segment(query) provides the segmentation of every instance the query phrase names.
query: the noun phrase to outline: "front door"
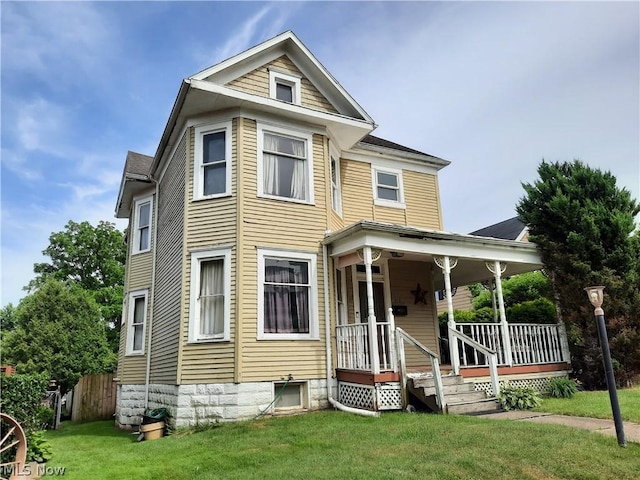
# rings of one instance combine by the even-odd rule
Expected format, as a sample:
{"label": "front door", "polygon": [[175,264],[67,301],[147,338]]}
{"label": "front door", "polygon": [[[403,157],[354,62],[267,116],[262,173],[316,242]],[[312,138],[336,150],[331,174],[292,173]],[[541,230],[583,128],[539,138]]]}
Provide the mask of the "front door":
{"label": "front door", "polygon": [[[377,322],[384,322],[386,318],[385,312],[384,295],[384,283],[380,282],[373,282],[374,312]],[[368,313],[367,290],[365,281],[358,281],[359,294],[360,316],[360,322],[365,324],[368,320]]]}

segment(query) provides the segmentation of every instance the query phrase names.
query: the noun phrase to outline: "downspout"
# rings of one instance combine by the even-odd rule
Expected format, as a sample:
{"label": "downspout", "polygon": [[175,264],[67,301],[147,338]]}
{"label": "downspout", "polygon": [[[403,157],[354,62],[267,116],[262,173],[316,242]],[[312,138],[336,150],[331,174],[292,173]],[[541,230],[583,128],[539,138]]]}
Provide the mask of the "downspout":
{"label": "downspout", "polygon": [[149,322],[147,346],[146,357],[145,386],[144,406],[145,412],[148,410],[151,358],[151,347],[153,323],[153,313],[155,301],[155,283],[156,271],[158,216],[159,190],[159,185],[157,180],[150,174],[149,178],[155,185],[155,193],[153,225],[154,225],[153,238],[153,250],[152,271],[150,297],[149,316]]}
{"label": "downspout", "polygon": [[330,307],[328,288],[329,283],[328,264],[328,248],[326,244],[323,244],[323,270],[324,292],[325,328],[326,356],[327,399],[332,406],[339,410],[364,416],[375,417],[379,417],[381,413],[346,406],[335,400],[332,395],[332,355],[331,342]]}

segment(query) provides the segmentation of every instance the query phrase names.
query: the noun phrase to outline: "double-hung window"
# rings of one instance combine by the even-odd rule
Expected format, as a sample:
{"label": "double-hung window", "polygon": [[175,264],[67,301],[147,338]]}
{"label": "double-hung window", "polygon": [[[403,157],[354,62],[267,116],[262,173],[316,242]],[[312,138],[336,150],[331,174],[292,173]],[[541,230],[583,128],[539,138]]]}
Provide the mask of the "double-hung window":
{"label": "double-hung window", "polygon": [[144,354],[145,329],[147,312],[147,306],[148,290],[140,290],[129,293],[129,300],[128,326],[127,333],[127,355],[137,355]]}
{"label": "double-hung window", "polygon": [[316,255],[295,252],[284,252],[258,249],[258,338],[265,339],[318,339],[317,310]]}
{"label": "double-hung window", "polygon": [[195,127],[194,170],[194,186],[193,191],[194,199],[214,198],[231,195],[231,121],[219,124]]}
{"label": "double-hung window", "polygon": [[372,170],[372,179],[374,198],[374,203],[377,205],[387,206],[397,208],[405,208],[402,179],[402,174],[401,170],[373,167]]}
{"label": "double-hung window", "polygon": [[301,78],[294,75],[270,69],[269,71],[270,83],[270,97],[279,100],[289,103],[300,105],[301,103]]}
{"label": "double-hung window", "polygon": [[134,202],[134,213],[133,254],[146,252],[150,250],[151,238],[151,232],[152,210],[153,198],[151,196],[139,199]]}
{"label": "double-hung window", "polygon": [[229,248],[192,253],[191,268],[191,280],[189,324],[189,341],[193,342],[204,341],[229,340],[230,306],[230,266],[231,252]]}
{"label": "double-hung window", "polygon": [[311,135],[275,127],[258,125],[258,134],[259,163],[258,168],[258,195],[266,197],[275,198],[304,203],[313,203],[313,187],[312,174],[313,170],[311,149],[312,141]]}

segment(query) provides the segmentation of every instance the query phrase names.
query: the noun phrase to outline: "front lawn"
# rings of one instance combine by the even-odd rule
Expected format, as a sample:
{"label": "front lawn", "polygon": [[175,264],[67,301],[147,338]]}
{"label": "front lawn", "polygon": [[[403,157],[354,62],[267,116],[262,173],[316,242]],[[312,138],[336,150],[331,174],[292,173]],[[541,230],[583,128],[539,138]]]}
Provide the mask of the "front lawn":
{"label": "front lawn", "polygon": [[310,414],[223,425],[200,433],[174,435],[159,440],[137,443],[134,435],[116,430],[111,422],[84,424],[63,423],[62,430],[46,432],[55,453],[48,465],[65,467],[65,479],[261,479],[490,479],[538,479],[542,478],[591,479],[636,479],[640,468],[640,444],[632,443],[625,449],[618,447],[615,438],[562,426],[521,422],[497,421],[470,417],[418,414],[388,413],[379,418],[367,418],[341,412],[325,411]]}
{"label": "front lawn", "polygon": [[[544,398],[541,405],[535,409],[535,411],[595,418],[611,419],[613,418],[608,391],[583,391],[575,394],[573,398],[569,399],[561,398]],[[617,391],[621,414],[624,420],[633,422],[640,423],[640,387],[621,389]]]}

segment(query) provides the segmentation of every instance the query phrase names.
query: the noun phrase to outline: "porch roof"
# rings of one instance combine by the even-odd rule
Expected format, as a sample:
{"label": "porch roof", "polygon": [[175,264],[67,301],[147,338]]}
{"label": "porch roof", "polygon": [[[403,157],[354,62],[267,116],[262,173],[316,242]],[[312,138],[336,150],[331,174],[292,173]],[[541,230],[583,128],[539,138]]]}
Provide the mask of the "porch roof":
{"label": "porch roof", "polygon": [[[342,264],[358,263],[353,255],[359,250],[366,246],[382,251],[383,255],[401,260],[432,261],[434,257],[448,256],[458,258],[458,264],[451,272],[452,285],[459,286],[488,279],[493,276],[484,265],[484,261],[499,261],[508,265],[504,275],[512,275],[542,269],[542,260],[535,244],[485,237],[447,232],[373,221],[363,220],[326,236],[323,243],[329,246],[331,256],[339,259]],[[436,288],[441,289],[441,275],[435,275]]]}

